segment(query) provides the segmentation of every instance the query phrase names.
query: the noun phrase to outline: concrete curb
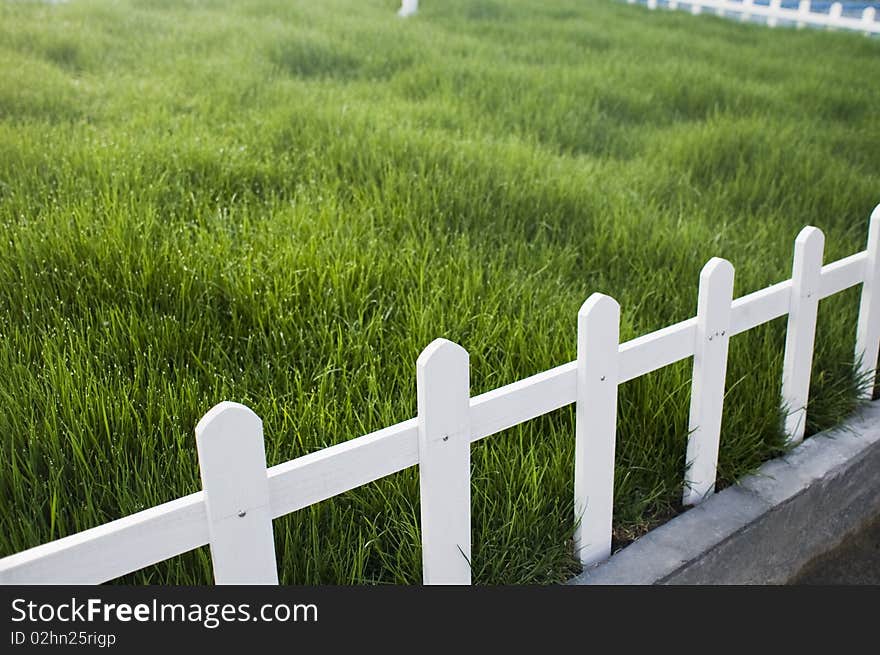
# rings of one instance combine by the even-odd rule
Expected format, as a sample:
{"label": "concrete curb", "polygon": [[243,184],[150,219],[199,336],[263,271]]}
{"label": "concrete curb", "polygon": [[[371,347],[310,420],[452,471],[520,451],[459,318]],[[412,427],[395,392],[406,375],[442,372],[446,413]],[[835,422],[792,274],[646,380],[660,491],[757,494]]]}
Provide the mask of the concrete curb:
{"label": "concrete curb", "polygon": [[880,512],[880,401],[867,403],[840,427],[810,437],[785,456],[766,463],[753,475],[709,498],[704,503],[678,516],[567,583],[576,585],[647,584],[784,584],[794,578],[807,562],[840,544],[846,536],[866,524]]}

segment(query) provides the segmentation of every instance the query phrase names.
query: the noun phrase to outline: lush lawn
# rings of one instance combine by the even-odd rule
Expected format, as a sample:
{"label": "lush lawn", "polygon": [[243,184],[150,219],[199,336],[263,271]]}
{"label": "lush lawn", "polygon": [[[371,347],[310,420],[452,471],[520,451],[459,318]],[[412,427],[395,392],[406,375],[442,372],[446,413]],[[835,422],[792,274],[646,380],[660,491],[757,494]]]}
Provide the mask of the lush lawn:
{"label": "lush lawn", "polygon": [[[738,295],[788,277],[794,236],[807,223],[826,231],[828,260],[863,249],[869,212],[880,199],[880,42],[857,34],[768,28],[679,12],[653,12],[608,0],[425,0],[417,18],[398,20],[396,0],[78,0],[62,5],[0,1],[0,556],[184,495],[200,488],[193,429],[200,416],[220,399],[247,403],[264,418],[270,466],[415,415],[416,356],[436,336],[457,341],[471,352],[473,394],[574,359],[576,311],[590,293],[602,290],[621,301],[624,340],[694,315],[699,268],[714,254],[734,262]],[[473,446],[474,579],[481,583],[553,582],[571,575],[573,408],[568,408]],[[418,475],[414,468],[275,522],[281,577],[285,583],[419,582]],[[678,510],[685,454],[690,361],[621,386],[616,497],[616,538],[623,542]],[[781,451],[779,393],[785,323],[783,319],[732,340],[719,474],[723,485]],[[850,291],[821,305],[809,432],[833,424],[853,408],[852,356],[857,292]],[[211,579],[206,548],[125,578],[132,582],[204,583]]]}

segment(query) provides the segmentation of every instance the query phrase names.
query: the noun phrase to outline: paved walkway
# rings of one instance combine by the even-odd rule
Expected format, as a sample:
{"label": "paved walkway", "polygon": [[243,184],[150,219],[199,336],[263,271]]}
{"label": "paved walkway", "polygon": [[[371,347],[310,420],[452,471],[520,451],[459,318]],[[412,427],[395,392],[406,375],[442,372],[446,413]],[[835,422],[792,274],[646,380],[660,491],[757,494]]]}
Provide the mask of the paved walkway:
{"label": "paved walkway", "polygon": [[846,539],[840,546],[810,563],[792,584],[807,585],[837,584],[846,585],[880,585],[880,514],[872,522],[856,534]]}

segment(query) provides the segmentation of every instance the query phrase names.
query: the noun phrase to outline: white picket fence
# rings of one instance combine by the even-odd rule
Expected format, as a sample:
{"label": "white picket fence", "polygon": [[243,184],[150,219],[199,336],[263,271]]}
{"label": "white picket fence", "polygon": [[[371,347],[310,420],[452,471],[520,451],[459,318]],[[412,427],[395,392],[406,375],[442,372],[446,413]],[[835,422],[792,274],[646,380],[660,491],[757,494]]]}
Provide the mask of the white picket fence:
{"label": "white picket fence", "polygon": [[592,294],[579,310],[576,360],[472,398],[469,392],[469,355],[461,346],[441,338],[428,345],[416,362],[418,417],[266,469],[261,419],[242,404],[223,402],[211,409],[195,428],[203,490],[109,523],[0,559],[0,583],[101,583],[209,543],[216,583],[277,583],[272,520],[412,466],[419,465],[423,581],[427,584],[469,584],[471,579],[470,443],[575,402],[576,408],[574,471],[575,543],[582,564],[587,567],[610,556],[614,475],[617,391],[618,385],[693,355],[690,415],[683,502],[695,505],[714,491],[729,338],[788,313],[782,384],[788,438],[793,444],[803,439],[818,301],[856,285],[862,284],[855,351],[861,374],[874,380],[880,337],[880,204],[871,215],[867,250],[823,266],[824,235],[817,227],[804,227],[795,241],[792,279],[733,300],[734,267],[725,259],[713,258],[701,269],[696,317],[619,344],[619,305],[604,294]]}
{"label": "white picket fence", "polygon": [[[831,3],[828,14],[811,11],[811,0],[800,0],[797,8],[782,8],[782,0],[770,0],[769,5],[758,5],[752,0],[735,1],[731,0],[666,0],[662,5],[660,0],[646,0],[647,7],[652,10],[662,6],[672,10],[688,7],[694,15],[700,14],[705,9],[715,10],[719,17],[729,13],[738,15],[743,22],[758,17],[765,17],[768,27],[775,27],[780,20],[790,22],[801,28],[807,25],[861,31],[867,34],[880,34],[880,23],[877,19],[876,8],[866,7],[859,18],[843,15],[843,5],[839,2]],[[418,10],[418,0],[402,0],[398,16],[405,17],[415,15]],[[636,4],[638,0],[626,0],[630,4]]]}
{"label": "white picket fence", "polygon": [[[843,16],[843,4],[839,2],[832,3],[827,14],[811,11],[811,0],[800,0],[797,8],[783,8],[780,0],[770,0],[769,5],[758,5],[752,0],[735,1],[731,0],[667,0],[663,4],[658,0],[646,0],[647,7],[652,10],[664,6],[670,10],[689,8],[692,14],[700,14],[704,9],[713,10],[721,17],[729,13],[738,15],[743,22],[758,17],[766,18],[766,24],[770,27],[775,27],[780,20],[789,22],[800,28],[810,25],[815,26],[860,31],[866,34],[880,34],[880,23],[877,19],[876,9],[872,7],[865,7],[860,17]],[[630,4],[636,4],[638,0],[626,0]]]}

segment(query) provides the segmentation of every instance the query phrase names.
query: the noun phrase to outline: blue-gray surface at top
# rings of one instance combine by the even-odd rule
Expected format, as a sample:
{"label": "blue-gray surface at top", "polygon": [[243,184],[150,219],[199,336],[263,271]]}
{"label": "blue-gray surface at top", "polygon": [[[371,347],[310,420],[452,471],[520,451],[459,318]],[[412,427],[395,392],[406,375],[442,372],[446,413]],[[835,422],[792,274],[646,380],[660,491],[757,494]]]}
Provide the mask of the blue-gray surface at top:
{"label": "blue-gray surface at top", "polygon": [[[865,8],[872,7],[880,11],[880,2],[842,2],[842,15],[849,16],[860,17]],[[828,13],[833,2],[820,2],[811,2],[811,12],[818,13]],[[792,9],[796,9],[799,5],[798,0],[784,0],[781,4],[781,8]],[[769,5],[769,0],[758,0],[753,4],[760,5]]]}
{"label": "blue-gray surface at top", "polygon": [[[842,15],[849,17],[860,17],[865,8],[872,7],[876,9],[880,19],[880,1],[876,2],[842,2]],[[812,13],[828,13],[833,2],[831,1],[812,1],[810,9]],[[797,9],[799,5],[799,0],[782,0],[781,7],[787,9]],[[754,5],[769,6],[770,0],[755,0]],[[668,0],[658,0],[658,5],[664,7],[668,5]],[[679,6],[683,5],[690,5],[689,0],[679,0]],[[638,0],[639,4],[646,4],[646,0]],[[759,17],[763,23],[765,19]]]}

